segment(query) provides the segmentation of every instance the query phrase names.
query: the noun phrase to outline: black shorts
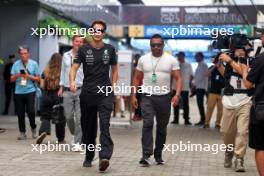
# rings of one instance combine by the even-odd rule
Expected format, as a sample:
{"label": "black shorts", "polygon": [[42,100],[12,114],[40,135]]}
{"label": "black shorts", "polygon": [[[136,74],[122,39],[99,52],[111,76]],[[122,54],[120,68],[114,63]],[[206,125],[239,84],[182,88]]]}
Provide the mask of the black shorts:
{"label": "black shorts", "polygon": [[249,147],[254,149],[257,150],[264,150],[264,125],[263,123],[261,124],[250,124],[249,127]]}
{"label": "black shorts", "polygon": [[264,150],[264,123],[260,121],[256,120],[255,115],[254,107],[252,106],[250,110],[250,115],[249,132],[249,147],[254,149],[257,150]]}

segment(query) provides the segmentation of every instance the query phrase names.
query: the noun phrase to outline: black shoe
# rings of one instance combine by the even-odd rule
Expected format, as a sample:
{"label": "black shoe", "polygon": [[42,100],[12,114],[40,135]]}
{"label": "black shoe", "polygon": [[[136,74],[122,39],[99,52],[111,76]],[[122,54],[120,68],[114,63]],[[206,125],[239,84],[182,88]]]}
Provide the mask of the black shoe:
{"label": "black shoe", "polygon": [[83,165],[83,167],[92,167],[92,161],[90,160],[84,160]]}
{"label": "black shoe", "polygon": [[36,140],[36,144],[41,144],[47,135],[47,134],[48,133],[44,132],[42,133],[38,136]]}
{"label": "black shoe", "polygon": [[183,124],[187,125],[191,125],[193,124],[188,121],[184,121],[186,122]]}
{"label": "black shoe", "polygon": [[211,127],[207,124],[206,124],[202,127],[206,129],[210,128]]}
{"label": "black shoe", "polygon": [[216,130],[217,129],[220,129],[222,127],[219,125],[215,125]]}
{"label": "black shoe", "polygon": [[0,128],[0,133],[4,133],[6,130],[2,128]]}
{"label": "black shoe", "polygon": [[99,170],[100,172],[104,172],[109,166],[109,160],[107,159],[100,159],[99,166]]}
{"label": "black shoe", "polygon": [[164,165],[165,162],[163,161],[161,157],[159,158],[155,158],[155,160],[158,166],[159,165]]}
{"label": "black shoe", "polygon": [[36,114],[37,116],[41,116],[41,113],[39,109]]}
{"label": "black shoe", "polygon": [[66,141],[64,140],[59,140],[58,138],[58,144],[66,144]]}
{"label": "black shoe", "polygon": [[140,162],[139,160],[139,165],[140,163],[142,167],[148,167],[152,164],[151,163],[149,158],[141,158]]}
{"label": "black shoe", "polygon": [[174,120],[170,123],[173,124],[179,124],[179,122]]}
{"label": "black shoe", "polygon": [[197,123],[196,122],[195,126],[204,126],[204,122],[202,121],[201,121]]}

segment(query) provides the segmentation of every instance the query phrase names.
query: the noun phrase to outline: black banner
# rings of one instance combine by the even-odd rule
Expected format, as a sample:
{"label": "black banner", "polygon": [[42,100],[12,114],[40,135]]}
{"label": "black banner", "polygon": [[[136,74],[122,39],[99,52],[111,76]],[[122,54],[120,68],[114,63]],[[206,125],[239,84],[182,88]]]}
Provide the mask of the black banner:
{"label": "black banner", "polygon": [[257,20],[257,13],[256,9],[252,6],[238,6],[238,8],[234,6],[195,6],[185,7],[181,6],[177,7],[170,6],[166,7],[152,6],[122,6],[120,7],[122,11],[121,14],[122,22],[125,24],[135,24],[158,25],[164,25],[187,24],[198,24],[211,25],[242,24],[256,24]]}

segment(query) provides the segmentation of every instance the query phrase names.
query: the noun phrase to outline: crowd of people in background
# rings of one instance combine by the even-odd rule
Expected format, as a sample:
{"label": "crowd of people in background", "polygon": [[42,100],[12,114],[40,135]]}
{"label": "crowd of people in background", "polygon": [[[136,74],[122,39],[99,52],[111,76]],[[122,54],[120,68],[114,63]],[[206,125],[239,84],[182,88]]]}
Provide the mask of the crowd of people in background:
{"label": "crowd of people in background", "polygon": [[[190,114],[191,109],[189,103],[190,96],[196,95],[197,105],[199,112],[200,120],[195,125],[206,129],[210,127],[210,123],[215,107],[217,107],[215,126],[223,135],[224,144],[234,144],[234,150],[225,153],[224,167],[228,168],[232,167],[232,160],[235,156],[235,171],[240,172],[245,172],[244,159],[248,142],[248,131],[250,132],[249,141],[250,147],[256,149],[256,159],[259,172],[263,174],[264,143],[262,130],[263,125],[257,125],[252,104],[253,88],[255,83],[257,88],[262,89],[261,84],[263,80],[263,62],[258,60],[259,65],[254,64],[249,73],[247,65],[233,60],[226,54],[212,56],[212,65],[209,69],[202,52],[197,52],[195,56],[198,66],[194,73],[190,63],[186,60],[184,52],[178,52],[175,57],[163,51],[165,43],[162,37],[156,33],[150,40],[151,52],[142,56],[136,55],[134,59],[134,68],[133,87],[143,89],[140,93],[132,91],[132,104],[135,110],[133,120],[143,120],[142,135],[142,156],[139,163],[144,166],[151,166],[150,158],[153,154],[157,164],[164,164],[162,156],[162,150],[166,142],[167,128],[170,119],[171,105],[173,105],[173,119],[172,124],[179,124],[180,109],[183,109],[184,125],[192,126]],[[98,123],[97,116],[99,116],[100,128],[100,142],[102,149],[99,153],[99,170],[104,171],[108,168],[114,145],[109,131],[111,114],[113,109],[114,93],[108,96],[98,93],[97,86],[114,86],[118,78],[117,58],[115,48],[111,45],[104,43],[102,39],[105,35],[106,25],[103,21],[95,21],[91,26],[102,33],[94,35],[92,40],[87,45],[82,36],[77,35],[72,38],[72,49],[62,55],[54,52],[42,74],[39,69],[38,63],[31,58],[29,47],[19,45],[18,52],[20,60],[14,61],[15,55],[9,55],[9,61],[4,70],[5,90],[5,107],[2,114],[7,116],[12,96],[15,100],[15,111],[18,117],[19,135],[18,140],[27,140],[25,117],[26,113],[30,123],[31,133],[37,144],[41,144],[46,137],[51,134],[51,123],[55,124],[56,137],[59,143],[65,143],[65,128],[67,123],[72,139],[71,144],[76,144],[78,152],[82,150],[81,144],[91,144],[96,145]],[[36,94],[39,90],[38,84],[42,91],[40,114],[41,125],[37,134],[35,99]],[[87,150],[83,164],[84,167],[91,167],[96,152]],[[144,86],[170,87],[163,93],[149,92]],[[234,50],[234,57],[248,57],[244,49],[239,48]],[[153,136],[154,116],[157,120],[155,143]],[[112,78],[108,78],[110,68],[112,73]],[[6,130],[0,128],[0,134]],[[261,40],[264,44],[264,33]],[[259,99],[263,99],[262,93]]]}

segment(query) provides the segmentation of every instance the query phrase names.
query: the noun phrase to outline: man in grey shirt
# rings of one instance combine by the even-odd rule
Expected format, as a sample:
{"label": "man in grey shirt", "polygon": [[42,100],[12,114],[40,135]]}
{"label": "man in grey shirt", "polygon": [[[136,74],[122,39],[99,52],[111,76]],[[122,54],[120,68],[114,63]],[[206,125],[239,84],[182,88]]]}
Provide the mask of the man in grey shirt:
{"label": "man in grey shirt", "polygon": [[77,151],[81,151],[82,135],[80,123],[80,119],[81,115],[80,110],[80,100],[79,98],[83,81],[83,76],[82,67],[80,67],[77,73],[76,82],[78,91],[74,92],[74,93],[70,91],[69,75],[71,67],[76,56],[79,48],[83,45],[83,37],[81,36],[75,35],[72,40],[73,48],[69,51],[65,53],[64,53],[62,61],[61,73],[60,80],[60,85],[59,96],[63,96],[63,101],[64,111],[68,128],[69,128],[70,132],[73,136],[72,144],[76,144],[75,146],[75,150]]}
{"label": "man in grey shirt", "polygon": [[205,121],[205,117],[204,102],[204,96],[206,96],[206,94],[208,86],[208,77],[207,73],[208,71],[208,67],[206,63],[204,61],[204,56],[202,52],[197,52],[195,56],[196,61],[198,62],[198,66],[195,72],[194,79],[194,84],[196,88],[196,93],[197,103],[200,115],[200,121],[196,124],[195,125],[199,126],[203,126]]}
{"label": "man in grey shirt", "polygon": [[[142,140],[142,157],[139,163],[143,166],[150,166],[150,156],[154,153],[155,160],[157,164],[163,164],[162,153],[163,148],[166,141],[167,127],[170,117],[171,101],[174,106],[178,104],[181,93],[182,83],[180,72],[179,63],[174,57],[167,53],[163,52],[164,44],[162,37],[158,34],[156,34],[150,39],[151,52],[143,56],[139,59],[137,67],[134,76],[133,83],[133,87],[137,88],[143,78],[142,93],[142,115],[143,119]],[[171,78],[172,74],[176,81],[176,90],[177,94],[171,99]],[[156,116],[157,128],[155,146],[154,152],[153,151],[153,132],[154,116]],[[132,98],[133,108],[137,107],[137,101],[135,91],[132,91]]]}
{"label": "man in grey shirt", "polygon": [[[185,60],[185,54],[184,52],[180,52],[176,55],[180,64],[180,70],[182,78],[182,83],[183,85],[181,95],[181,100],[180,100],[182,104],[184,112],[183,116],[185,125],[191,125],[190,121],[189,120],[189,98],[190,82],[192,81],[193,77],[193,72],[191,64],[186,61]],[[180,108],[178,104],[175,108],[174,106],[174,120],[170,123],[175,124],[179,124],[179,110]],[[177,94],[176,93],[175,81],[173,79],[172,84],[173,95]]]}

